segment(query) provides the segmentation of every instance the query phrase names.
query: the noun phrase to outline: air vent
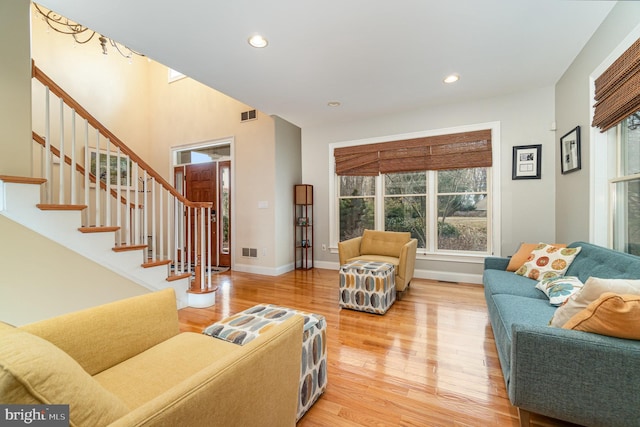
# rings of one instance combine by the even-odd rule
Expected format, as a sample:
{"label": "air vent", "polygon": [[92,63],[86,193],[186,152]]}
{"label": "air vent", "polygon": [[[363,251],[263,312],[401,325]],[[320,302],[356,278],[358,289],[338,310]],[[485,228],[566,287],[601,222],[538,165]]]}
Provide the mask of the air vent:
{"label": "air vent", "polygon": [[248,257],[257,258],[257,249],[255,248],[242,248],[242,256],[244,257]]}
{"label": "air vent", "polygon": [[254,110],[246,111],[241,113],[241,122],[243,122],[257,119],[257,113],[255,109]]}

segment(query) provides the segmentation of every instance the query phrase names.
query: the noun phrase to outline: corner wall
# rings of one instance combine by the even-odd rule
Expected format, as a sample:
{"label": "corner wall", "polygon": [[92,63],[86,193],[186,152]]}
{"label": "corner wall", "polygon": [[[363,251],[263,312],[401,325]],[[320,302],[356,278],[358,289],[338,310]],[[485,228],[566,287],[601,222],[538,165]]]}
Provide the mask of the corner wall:
{"label": "corner wall", "polygon": [[[556,152],[559,157],[559,138],[577,125],[581,126],[581,170],[564,175],[560,171],[559,164],[556,168],[556,220],[557,227],[556,240],[560,242],[570,242],[579,240],[592,241],[593,237],[590,232],[591,206],[595,201],[591,200],[590,189],[595,172],[594,165],[598,168],[606,167],[593,158],[591,150],[592,138],[597,130],[590,129],[592,116],[590,94],[591,86],[590,76],[611,53],[640,22],[640,2],[618,2],[593,36],[563,75],[556,85],[556,99],[555,103],[557,127]],[[607,196],[598,193],[594,195],[607,203]],[[607,244],[598,240],[597,244]]]}
{"label": "corner wall", "polygon": [[31,4],[29,0],[0,1],[0,57],[2,61],[0,79],[0,148],[0,174],[20,176],[31,176],[31,85],[30,18]]}

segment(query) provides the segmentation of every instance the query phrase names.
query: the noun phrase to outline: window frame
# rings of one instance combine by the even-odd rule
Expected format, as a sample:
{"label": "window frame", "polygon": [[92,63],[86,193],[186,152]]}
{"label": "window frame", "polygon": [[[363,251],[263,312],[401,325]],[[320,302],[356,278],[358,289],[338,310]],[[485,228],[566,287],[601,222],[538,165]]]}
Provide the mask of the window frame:
{"label": "window frame", "polygon": [[[412,133],[339,142],[329,144],[329,228],[330,238],[329,248],[332,253],[336,253],[339,240],[339,178],[335,172],[334,152],[336,148],[375,143],[393,140],[399,140],[491,129],[492,147],[492,164],[487,175],[488,212],[487,235],[487,252],[480,252],[437,250],[434,242],[429,241],[427,250],[418,250],[417,258],[438,261],[447,261],[481,263],[487,255],[500,255],[501,231],[499,225],[501,220],[500,173],[500,121],[484,123],[425,131]],[[384,190],[383,174],[375,177],[376,185],[375,208],[375,223],[376,229],[384,230],[384,215],[380,215],[384,208]],[[427,194],[437,195],[437,178],[430,179],[429,173],[437,174],[437,171],[427,171]],[[436,197],[427,197],[427,214],[430,219],[435,214],[437,201]],[[432,228],[438,226],[432,220],[427,225],[428,233],[427,240],[436,239]]]}

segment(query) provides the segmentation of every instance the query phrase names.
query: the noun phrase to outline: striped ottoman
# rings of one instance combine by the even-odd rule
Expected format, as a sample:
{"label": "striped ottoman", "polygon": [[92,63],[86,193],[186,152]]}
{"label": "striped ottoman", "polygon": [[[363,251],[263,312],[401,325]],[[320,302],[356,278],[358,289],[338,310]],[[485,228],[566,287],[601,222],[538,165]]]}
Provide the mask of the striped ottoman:
{"label": "striped ottoman", "polygon": [[299,420],[316,401],[325,390],[327,385],[327,358],[326,335],[326,322],[324,316],[273,305],[260,304],[208,326],[202,333],[240,345],[245,344],[256,338],[265,327],[275,322],[280,323],[297,314],[304,316],[304,328],[302,344],[301,370],[298,399],[297,421]]}
{"label": "striped ottoman", "polygon": [[375,262],[357,260],[340,266],[340,290],[339,303],[340,307],[379,314],[384,314],[395,301],[396,295],[394,265],[389,263]]}

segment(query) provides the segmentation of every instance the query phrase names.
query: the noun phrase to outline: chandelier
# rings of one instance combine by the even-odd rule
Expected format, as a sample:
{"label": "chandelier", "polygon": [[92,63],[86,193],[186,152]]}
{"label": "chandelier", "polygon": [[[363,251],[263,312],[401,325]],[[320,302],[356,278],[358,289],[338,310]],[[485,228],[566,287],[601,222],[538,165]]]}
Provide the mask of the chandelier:
{"label": "chandelier", "polygon": [[[38,13],[48,25],[52,29],[57,32],[62,34],[71,35],[78,44],[85,44],[92,40],[97,33],[90,29],[74,22],[50,10],[46,11],[41,8],[37,3],[32,3]],[[133,55],[146,56],[118,43],[113,40],[98,33],[98,40],[101,46],[103,55],[108,55],[108,45],[114,48],[123,58],[131,59]]]}

